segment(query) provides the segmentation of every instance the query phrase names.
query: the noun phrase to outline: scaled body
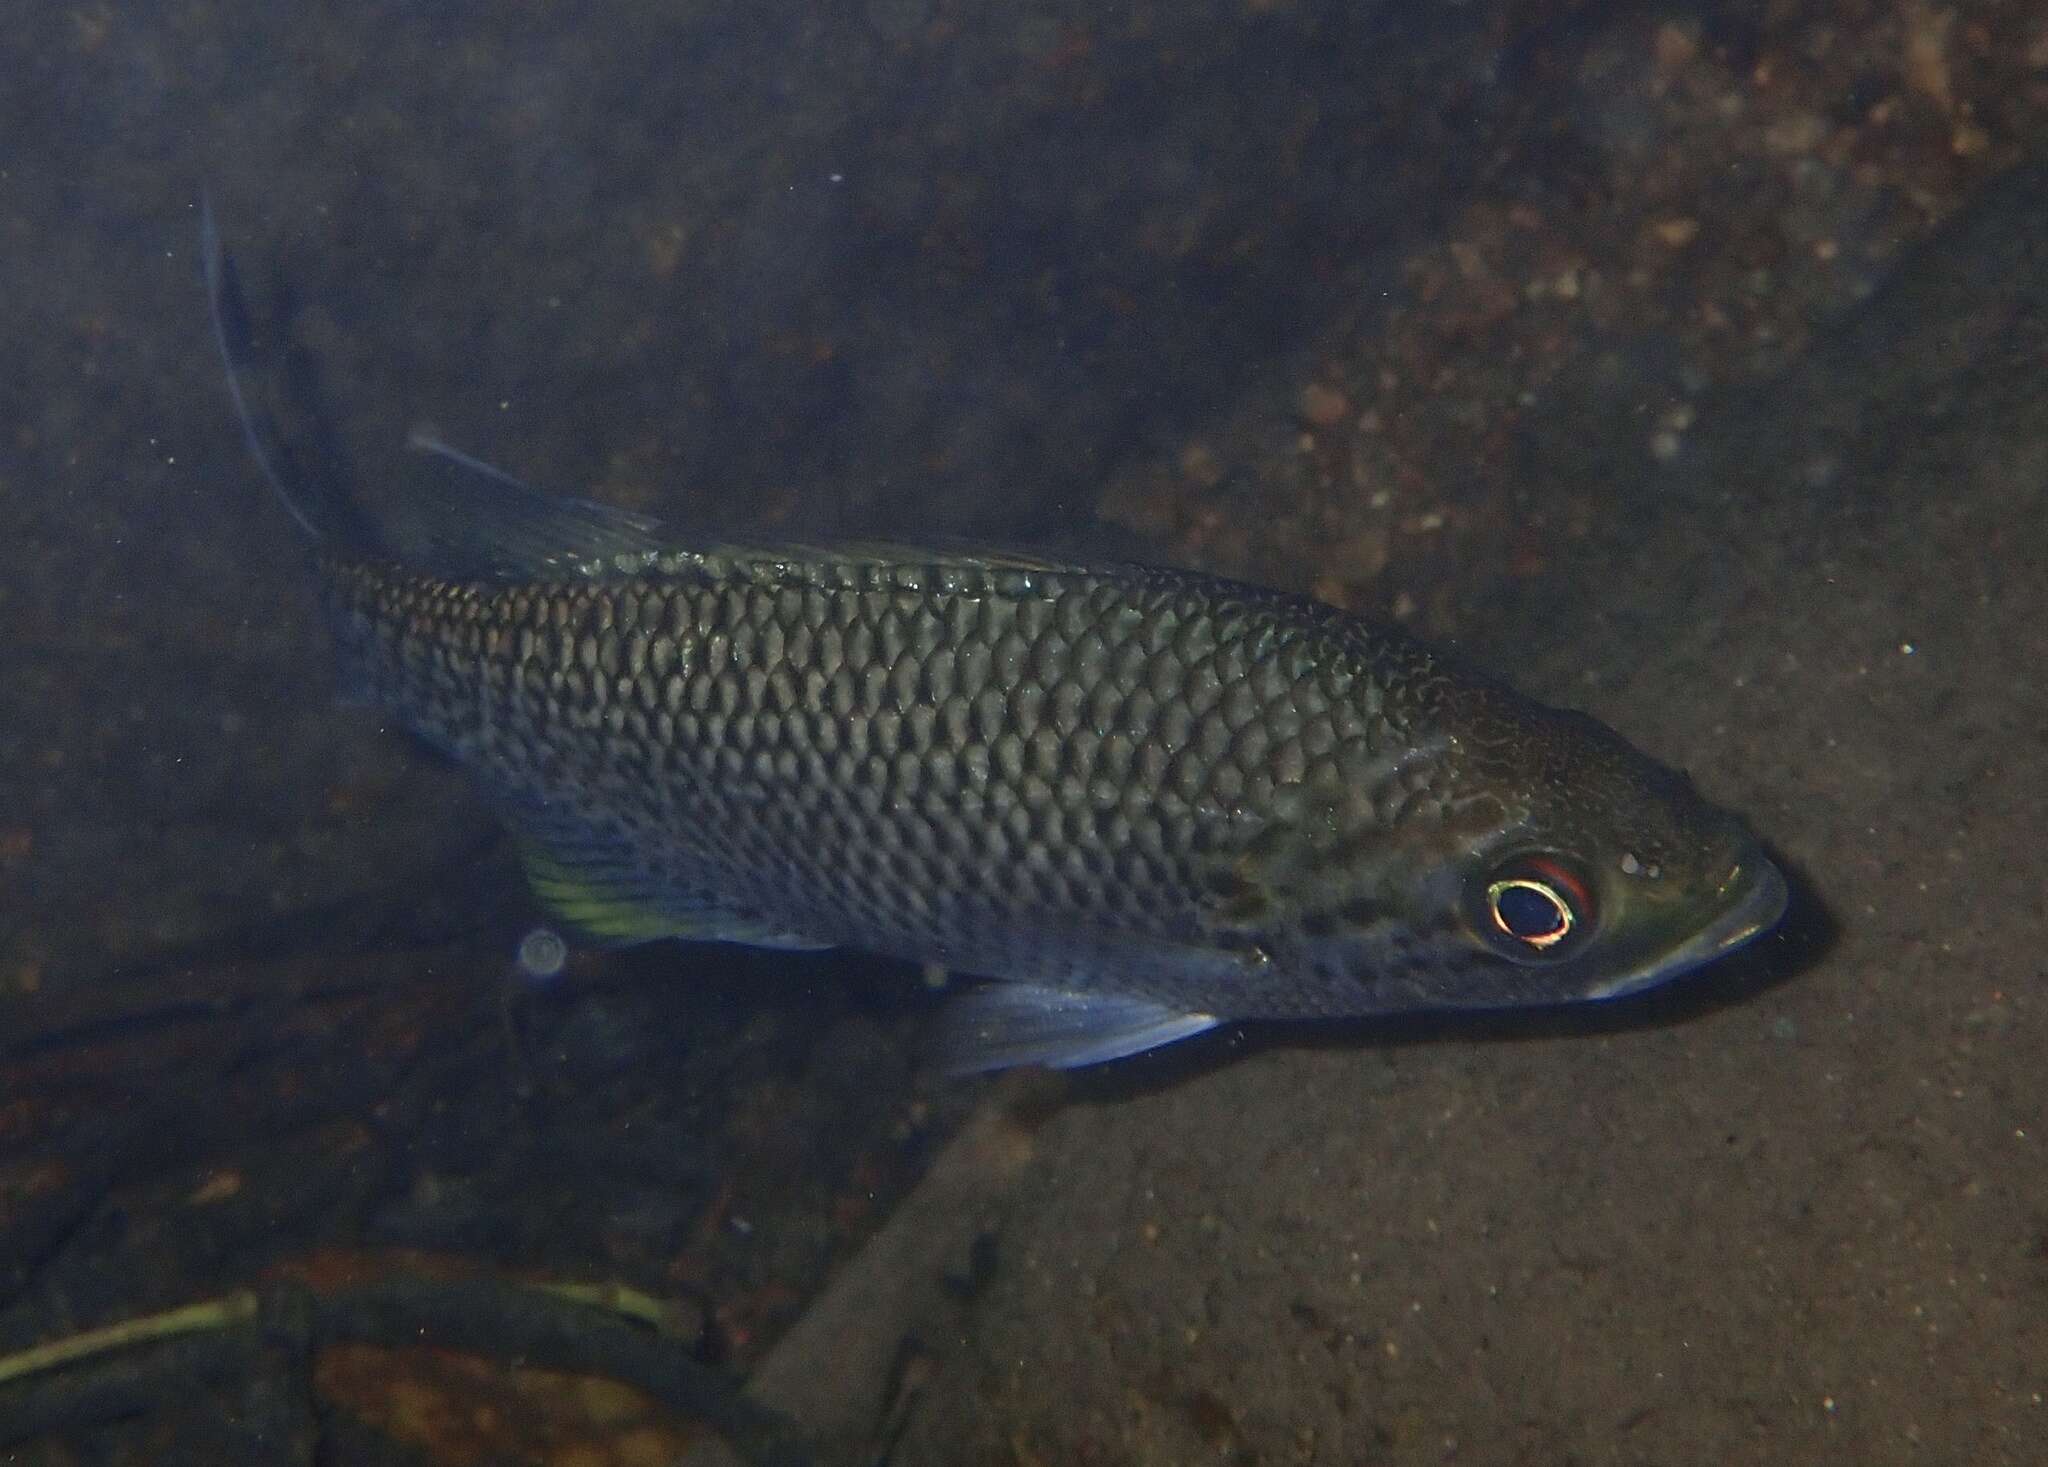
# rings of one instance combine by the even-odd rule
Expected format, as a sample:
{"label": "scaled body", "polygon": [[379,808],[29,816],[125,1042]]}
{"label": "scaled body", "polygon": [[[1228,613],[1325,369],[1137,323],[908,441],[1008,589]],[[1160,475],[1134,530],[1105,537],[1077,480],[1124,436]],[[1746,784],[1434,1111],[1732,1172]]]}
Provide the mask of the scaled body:
{"label": "scaled body", "polygon": [[[604,848],[626,870],[638,911],[676,914],[675,931],[848,945],[1061,987],[1105,985],[1238,1016],[1371,1012],[1403,965],[1395,940],[1374,974],[1318,973],[1271,961],[1296,949],[1302,925],[1367,925],[1357,889],[1308,882],[1283,909],[1246,869],[1286,822],[1313,820],[1330,848],[1379,842],[1425,859],[1502,822],[1507,808],[1489,792],[1454,793],[1460,751],[1442,729],[1457,690],[1418,646],[1312,603],[1175,572],[1021,568],[953,560],[757,556],[673,554],[637,573],[553,584],[445,583],[367,564],[333,566],[337,625],[378,699],[470,768],[542,843]],[[1463,689],[1475,706],[1501,695]]]}

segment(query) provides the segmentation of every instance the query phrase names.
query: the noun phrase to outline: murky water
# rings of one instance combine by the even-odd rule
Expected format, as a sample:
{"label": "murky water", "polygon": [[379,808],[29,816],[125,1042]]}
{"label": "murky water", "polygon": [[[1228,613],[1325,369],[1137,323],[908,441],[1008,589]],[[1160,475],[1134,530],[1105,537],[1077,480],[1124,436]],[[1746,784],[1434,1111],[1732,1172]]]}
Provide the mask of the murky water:
{"label": "murky water", "polygon": [[[1205,4],[980,11],[927,0],[852,6],[38,10],[5,42],[0,520],[0,1442],[12,1461],[674,1461],[719,1421],[756,1460],[834,1460],[862,1437],[906,1463],[2033,1461],[2048,1453],[2048,1195],[2041,1158],[2041,793],[2048,194],[2027,150],[2048,131],[2048,29],[2024,7]],[[536,914],[495,822],[453,770],[337,697],[298,545],[248,460],[212,357],[195,248],[206,190],[261,312],[290,329],[333,433],[326,461],[402,513],[406,433],[419,424],[528,478],[718,534],[959,535],[1197,565],[1402,620],[1548,700],[1586,708],[1747,816],[1796,878],[1780,935],[1673,990],[1590,1014],[1240,1032],[1059,1086],[944,1083],[918,1069],[934,998],[916,972],[859,957],[671,946],[532,962]],[[175,1340],[52,1363],[11,1352],[199,1302]]]}

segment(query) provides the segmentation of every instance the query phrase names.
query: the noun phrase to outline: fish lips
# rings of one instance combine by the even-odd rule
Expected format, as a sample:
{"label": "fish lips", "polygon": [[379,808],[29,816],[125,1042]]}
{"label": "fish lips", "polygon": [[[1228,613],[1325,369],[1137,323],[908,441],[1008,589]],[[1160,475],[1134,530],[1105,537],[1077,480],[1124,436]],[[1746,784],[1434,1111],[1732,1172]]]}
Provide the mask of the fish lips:
{"label": "fish lips", "polygon": [[1758,851],[1747,854],[1730,873],[1723,890],[1732,890],[1733,898],[1718,916],[1675,948],[1659,951],[1652,959],[1604,980],[1586,991],[1587,999],[1602,1000],[1622,997],[1669,981],[1706,964],[1744,944],[1773,927],[1784,914],[1790,895],[1784,875],[1769,858]]}

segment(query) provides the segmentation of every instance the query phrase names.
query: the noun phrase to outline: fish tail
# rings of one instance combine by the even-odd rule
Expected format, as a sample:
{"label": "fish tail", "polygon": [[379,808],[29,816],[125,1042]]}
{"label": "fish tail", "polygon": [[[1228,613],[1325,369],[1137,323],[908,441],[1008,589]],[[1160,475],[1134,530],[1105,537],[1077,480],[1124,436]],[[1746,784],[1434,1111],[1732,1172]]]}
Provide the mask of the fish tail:
{"label": "fish tail", "polygon": [[[215,343],[225,369],[230,396],[246,442],[272,492],[309,540],[323,548],[364,555],[381,553],[383,546],[374,526],[353,499],[346,456],[324,415],[315,409],[309,372],[287,352],[258,342],[235,263],[223,246],[209,197],[201,196],[200,248]],[[300,433],[296,441],[281,430],[273,404],[281,391]]]}

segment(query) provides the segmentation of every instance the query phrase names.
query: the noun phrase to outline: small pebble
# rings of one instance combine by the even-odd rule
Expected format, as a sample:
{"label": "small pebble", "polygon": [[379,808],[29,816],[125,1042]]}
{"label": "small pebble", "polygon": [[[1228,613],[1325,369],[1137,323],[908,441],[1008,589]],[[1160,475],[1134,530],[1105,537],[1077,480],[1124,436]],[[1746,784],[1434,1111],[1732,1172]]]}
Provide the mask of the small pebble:
{"label": "small pebble", "polygon": [[1665,70],[1677,70],[1694,60],[1698,52],[1698,41],[1690,29],[1677,23],[1667,22],[1659,26],[1654,39],[1654,54],[1658,66]]}
{"label": "small pebble", "polygon": [[1690,217],[1675,217],[1662,220],[1655,224],[1654,231],[1661,242],[1672,248],[1681,248],[1689,244],[1697,237],[1700,227],[1698,219]]}
{"label": "small pebble", "polygon": [[1337,389],[1318,383],[1311,383],[1301,390],[1298,405],[1300,416],[1316,428],[1330,429],[1350,415],[1350,403],[1345,394]]}

